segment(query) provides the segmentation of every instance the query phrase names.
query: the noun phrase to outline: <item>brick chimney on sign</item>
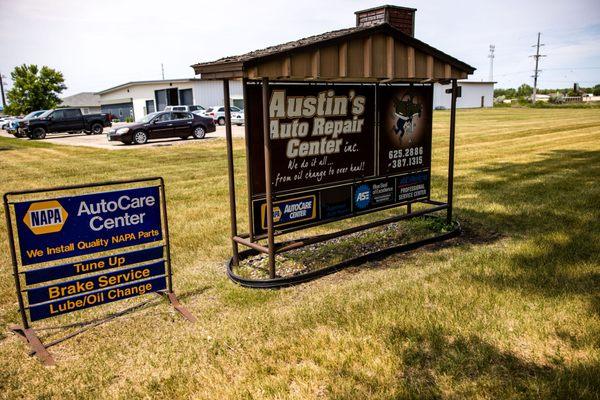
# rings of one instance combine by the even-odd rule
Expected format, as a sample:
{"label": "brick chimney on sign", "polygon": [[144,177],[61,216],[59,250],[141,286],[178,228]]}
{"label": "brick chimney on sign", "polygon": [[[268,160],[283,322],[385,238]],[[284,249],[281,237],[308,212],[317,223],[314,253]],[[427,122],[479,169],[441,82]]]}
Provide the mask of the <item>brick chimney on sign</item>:
{"label": "brick chimney on sign", "polygon": [[414,25],[416,9],[389,5],[386,5],[377,7],[355,12],[356,16],[356,26],[371,26],[386,22],[408,35],[414,37]]}

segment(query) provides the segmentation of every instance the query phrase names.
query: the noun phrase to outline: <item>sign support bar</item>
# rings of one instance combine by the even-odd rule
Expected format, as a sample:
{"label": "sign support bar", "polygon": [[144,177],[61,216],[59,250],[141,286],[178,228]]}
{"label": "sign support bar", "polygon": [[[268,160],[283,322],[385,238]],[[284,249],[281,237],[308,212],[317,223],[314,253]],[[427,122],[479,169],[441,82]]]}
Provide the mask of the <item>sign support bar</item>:
{"label": "sign support bar", "polygon": [[238,266],[238,245],[233,239],[237,234],[237,221],[236,208],[235,185],[235,179],[233,159],[233,152],[232,135],[231,120],[230,97],[229,82],[228,78],[223,80],[224,100],[225,121],[226,133],[227,151],[230,204],[231,237],[234,265]]}
{"label": "sign support bar", "polygon": [[[251,169],[250,158],[250,140],[249,117],[247,112],[244,112],[244,137],[245,143],[246,165],[246,182],[251,182],[251,177],[250,173]],[[247,184],[247,194],[248,198],[247,203],[248,210],[252,210],[252,193],[251,186]],[[253,227],[252,218],[248,218],[249,231],[248,229],[250,242],[254,241],[254,234]],[[247,80],[245,77],[242,81],[243,93],[243,99],[246,99],[248,95],[247,92]]]}
{"label": "sign support bar", "polygon": [[446,91],[451,91],[451,104],[450,125],[449,148],[448,180],[447,197],[447,202],[448,206],[447,211],[447,222],[449,225],[452,221],[453,203],[453,192],[454,170],[455,133],[456,117],[456,108],[457,98],[460,94],[456,79],[452,79],[452,87]]}
{"label": "sign support bar", "polygon": [[19,308],[24,330],[30,328],[28,319],[26,314],[20,280],[17,259],[15,243],[13,233],[13,229],[8,199],[9,194],[7,192],[4,196],[4,208],[7,225],[9,243],[13,267],[13,273]]}
{"label": "sign support bar", "polygon": [[271,150],[269,126],[270,125],[269,110],[269,91],[268,87],[269,83],[269,78],[262,78],[262,95],[263,117],[264,156],[265,162],[265,191],[267,207],[268,250],[269,250],[268,257],[269,275],[272,280],[276,275],[275,266],[275,247],[274,240],[273,217],[272,185],[271,172]]}

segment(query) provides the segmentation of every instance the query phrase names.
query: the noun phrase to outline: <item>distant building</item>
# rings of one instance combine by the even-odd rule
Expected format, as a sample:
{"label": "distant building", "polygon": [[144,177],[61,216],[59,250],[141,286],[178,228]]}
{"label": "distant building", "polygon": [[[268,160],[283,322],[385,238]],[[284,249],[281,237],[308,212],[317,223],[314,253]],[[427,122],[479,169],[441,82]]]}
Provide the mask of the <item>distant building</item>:
{"label": "distant building", "polygon": [[100,96],[92,92],[83,92],[70,96],[65,97],[61,99],[62,103],[60,105],[61,107],[80,108],[83,114],[99,113],[101,110],[100,100]]}
{"label": "distant building", "polygon": [[[216,105],[223,105],[224,100],[223,93],[223,84],[219,81],[203,81],[193,78],[183,79],[136,81],[122,84],[96,93],[100,98],[102,112],[110,113],[122,120],[128,117],[138,119],[152,112],[161,111],[168,105],[200,105],[206,108]],[[232,104],[243,107],[242,92],[242,84],[240,80],[231,80],[230,89]]]}
{"label": "distant building", "polygon": [[[462,95],[457,100],[457,108],[472,108],[493,107],[494,93],[494,84],[497,82],[483,81],[458,80],[458,85],[462,87]],[[451,101],[451,95],[446,93],[446,89],[450,88],[451,84],[445,85],[434,83],[434,100],[433,98],[434,109],[450,109]]]}
{"label": "distant building", "polygon": [[550,98],[550,95],[542,94],[536,94],[536,101],[547,102],[549,102]]}

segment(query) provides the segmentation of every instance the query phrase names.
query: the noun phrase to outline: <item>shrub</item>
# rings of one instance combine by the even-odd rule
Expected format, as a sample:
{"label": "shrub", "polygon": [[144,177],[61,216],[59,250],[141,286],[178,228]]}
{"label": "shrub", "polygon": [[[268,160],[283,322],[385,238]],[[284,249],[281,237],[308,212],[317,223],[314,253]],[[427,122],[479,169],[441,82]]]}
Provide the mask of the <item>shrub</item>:
{"label": "shrub", "polygon": [[562,93],[558,92],[557,93],[551,94],[549,100],[550,103],[555,104],[560,104],[564,103],[564,96]]}

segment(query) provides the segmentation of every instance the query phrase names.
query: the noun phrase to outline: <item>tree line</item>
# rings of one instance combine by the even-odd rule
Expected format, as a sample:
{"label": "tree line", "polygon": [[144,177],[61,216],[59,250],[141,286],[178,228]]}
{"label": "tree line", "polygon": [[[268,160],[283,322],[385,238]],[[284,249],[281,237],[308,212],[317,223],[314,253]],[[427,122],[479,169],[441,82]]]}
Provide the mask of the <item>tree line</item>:
{"label": "tree line", "polygon": [[[585,93],[591,93],[595,96],[600,96],[600,84],[594,85],[596,86],[585,88],[581,86],[577,92],[572,86],[571,88],[551,89],[537,89],[537,94],[555,95],[558,93],[564,96],[580,96]],[[527,84],[523,84],[516,88],[506,88],[508,89],[500,88],[494,89],[494,97],[497,98],[502,96],[507,99],[530,98],[533,93],[533,87]]]}

